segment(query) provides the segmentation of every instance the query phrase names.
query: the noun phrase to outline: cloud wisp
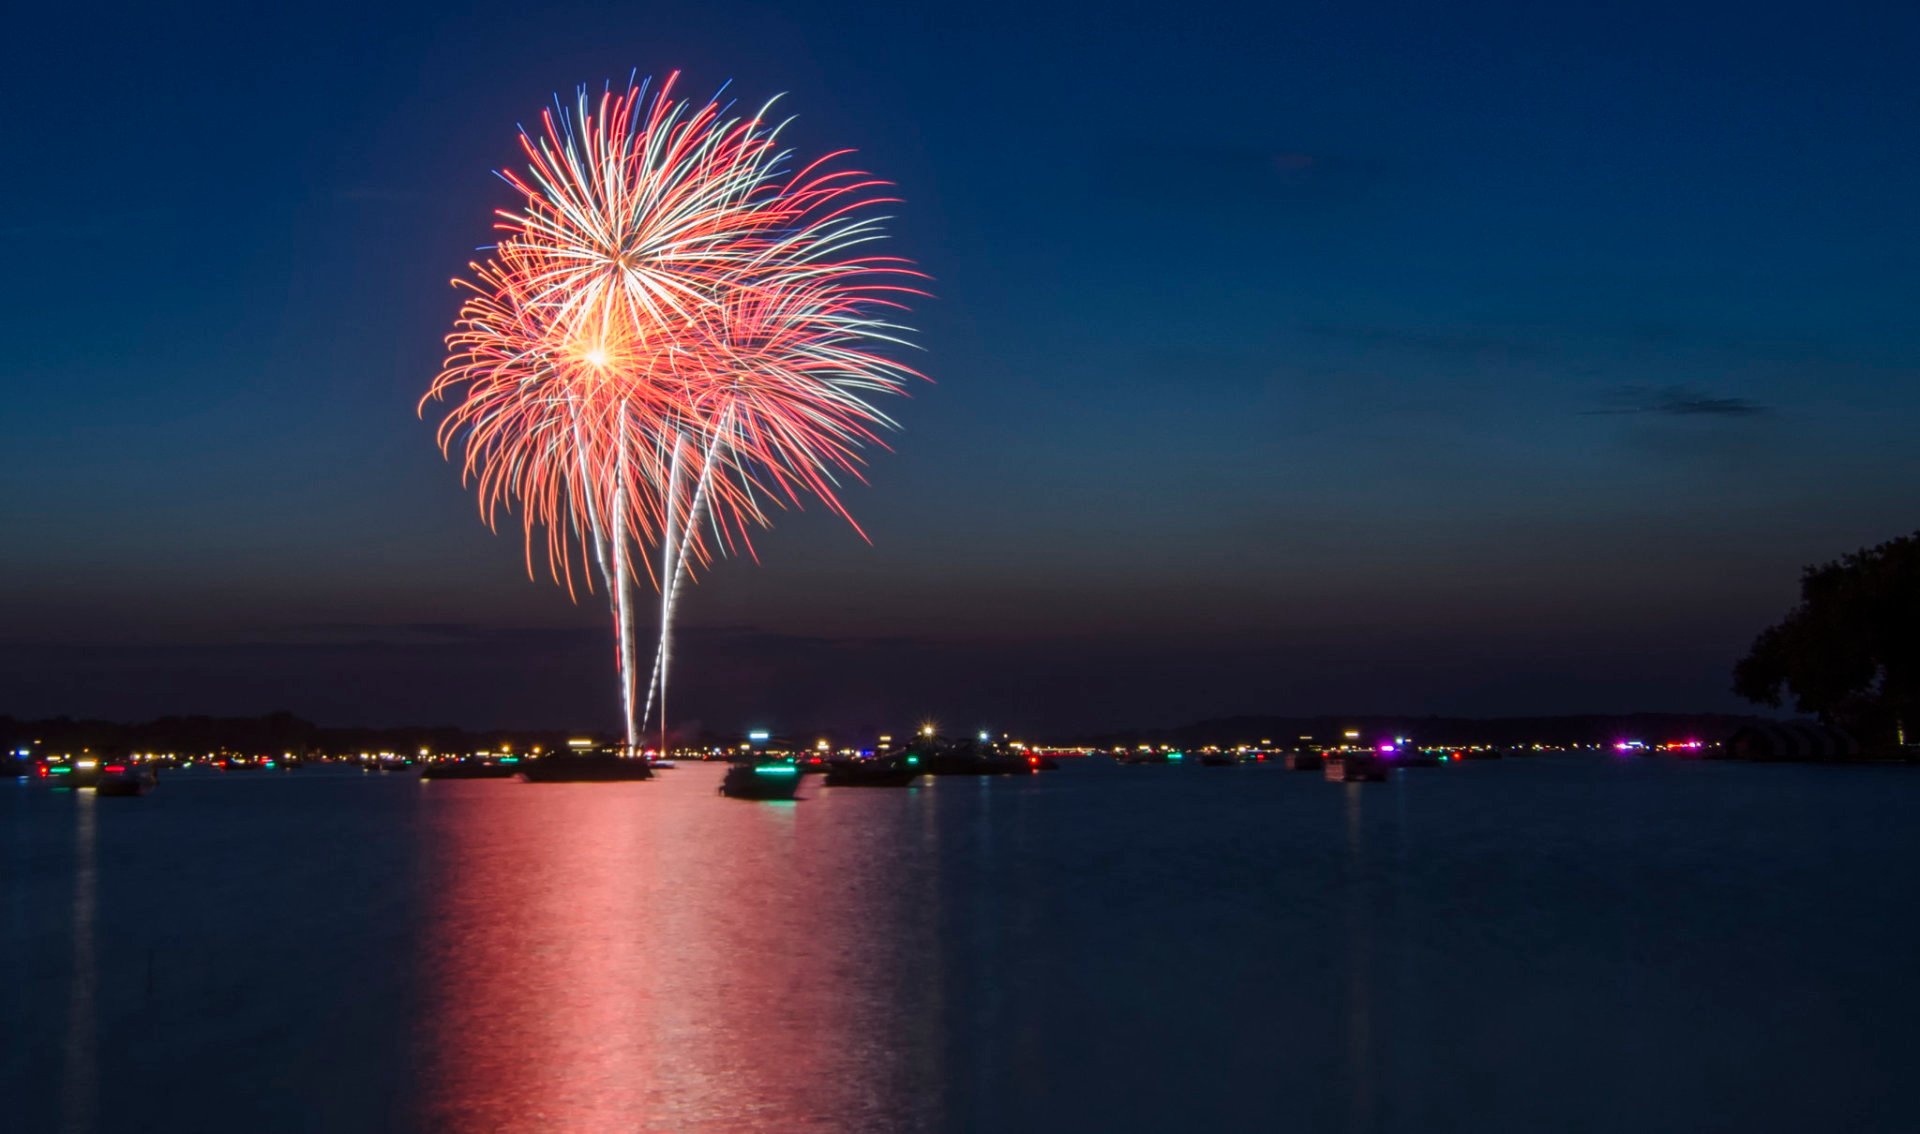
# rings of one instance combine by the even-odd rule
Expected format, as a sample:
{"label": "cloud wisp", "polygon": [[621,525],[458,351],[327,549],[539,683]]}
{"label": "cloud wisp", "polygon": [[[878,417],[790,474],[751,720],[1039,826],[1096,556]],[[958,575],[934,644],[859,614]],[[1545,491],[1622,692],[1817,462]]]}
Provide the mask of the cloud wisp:
{"label": "cloud wisp", "polygon": [[1701,418],[1742,419],[1766,416],[1772,412],[1770,407],[1747,398],[1716,395],[1685,386],[1625,386],[1615,390],[1609,400],[1613,403],[1607,407],[1581,411],[1587,415],[1648,415],[1676,418]]}

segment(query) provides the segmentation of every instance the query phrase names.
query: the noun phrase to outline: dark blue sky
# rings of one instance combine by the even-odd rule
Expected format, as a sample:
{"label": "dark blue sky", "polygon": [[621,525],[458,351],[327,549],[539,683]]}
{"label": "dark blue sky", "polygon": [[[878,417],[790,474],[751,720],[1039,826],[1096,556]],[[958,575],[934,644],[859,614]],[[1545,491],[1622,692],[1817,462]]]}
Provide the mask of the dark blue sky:
{"label": "dark blue sky", "polygon": [[732,79],[742,99],[786,91],[802,150],[851,146],[905,194],[895,245],[934,275],[937,298],[918,314],[934,384],[897,409],[907,429],[849,499],[874,545],[818,511],[785,517],[754,563],[724,565],[687,597],[676,703],[710,727],[860,723],[919,717],[1030,728],[1166,723],[1236,712],[1728,709],[1727,665],[1791,601],[1800,565],[1920,527],[1920,150],[1920,25],[1910,5],[1451,3],[1428,4],[884,5],[362,5],[23,9],[0,50],[10,113],[4,194],[6,435],[0,487],[0,713],[298,712],[335,723],[610,724],[615,714],[605,616],[524,575],[516,535],[490,536],[414,411],[458,302],[449,286],[510,196],[489,171],[514,158],[514,124],[575,83],[681,68],[693,93]]}

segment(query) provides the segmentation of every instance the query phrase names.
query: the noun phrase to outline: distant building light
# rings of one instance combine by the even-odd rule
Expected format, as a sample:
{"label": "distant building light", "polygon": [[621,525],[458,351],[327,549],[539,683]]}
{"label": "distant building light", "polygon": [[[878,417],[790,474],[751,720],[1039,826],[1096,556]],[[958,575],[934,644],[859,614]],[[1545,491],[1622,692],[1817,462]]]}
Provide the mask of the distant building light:
{"label": "distant building light", "polygon": [[764,743],[770,740],[770,732],[767,730],[753,730],[748,732],[748,740],[753,743]]}
{"label": "distant building light", "polygon": [[593,746],[593,742],[589,739],[576,739],[568,739],[568,746],[572,748],[589,748]]}

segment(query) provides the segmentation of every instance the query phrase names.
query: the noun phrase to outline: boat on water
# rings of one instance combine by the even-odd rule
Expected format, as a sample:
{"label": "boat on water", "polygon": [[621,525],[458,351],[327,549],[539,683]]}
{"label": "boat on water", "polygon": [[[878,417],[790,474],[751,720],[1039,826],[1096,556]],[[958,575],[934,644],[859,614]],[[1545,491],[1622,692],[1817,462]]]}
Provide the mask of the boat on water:
{"label": "boat on water", "polygon": [[967,741],[958,743],[934,744],[909,749],[908,755],[919,758],[921,766],[928,775],[992,775],[1031,774],[1036,767],[1021,755],[992,744]]}
{"label": "boat on water", "polygon": [[1384,782],[1387,777],[1387,768],[1378,756],[1370,752],[1331,753],[1325,758],[1324,773],[1326,780],[1333,782],[1353,783],[1358,782]]}
{"label": "boat on water", "polygon": [[791,800],[795,798],[801,780],[800,769],[792,764],[781,762],[762,763],[736,763],[729,767],[718,789],[719,793],[730,798],[756,800]]}
{"label": "boat on water", "polygon": [[1307,771],[1322,770],[1325,765],[1325,758],[1322,754],[1315,752],[1294,752],[1287,755],[1284,761],[1284,766],[1287,770],[1296,771]]}
{"label": "boat on water", "polygon": [[1229,752],[1203,752],[1200,756],[1199,763],[1203,766],[1213,767],[1230,766],[1237,766],[1241,761],[1237,754]]}
{"label": "boat on water", "polygon": [[900,787],[909,786],[924,774],[917,755],[897,755],[836,761],[830,764],[825,773],[825,785],[833,787]]}
{"label": "boat on water", "polygon": [[149,767],[115,762],[104,765],[100,770],[95,784],[97,796],[143,796],[157,786],[157,774]]}
{"label": "boat on water", "polygon": [[1443,762],[1441,755],[1432,751],[1412,750],[1406,750],[1394,756],[1394,763],[1400,766],[1409,767],[1440,767]]}
{"label": "boat on water", "polygon": [[515,765],[479,758],[467,758],[458,760],[429,762],[422,768],[420,775],[422,779],[510,779],[519,774],[519,768]]}
{"label": "boat on water", "polygon": [[571,782],[616,782],[646,780],[652,778],[652,770],[647,760],[639,756],[630,756],[614,749],[557,752],[529,759],[519,766],[519,773],[527,782],[542,783]]}

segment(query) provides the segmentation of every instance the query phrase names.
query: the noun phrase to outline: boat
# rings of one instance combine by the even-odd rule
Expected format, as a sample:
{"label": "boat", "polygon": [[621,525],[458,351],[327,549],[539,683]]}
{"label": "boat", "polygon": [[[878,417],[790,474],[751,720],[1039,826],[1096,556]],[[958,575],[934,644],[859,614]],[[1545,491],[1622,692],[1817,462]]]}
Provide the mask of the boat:
{"label": "boat", "polygon": [[931,745],[910,750],[908,756],[919,758],[926,773],[932,775],[989,775],[1030,774],[1036,769],[1027,759],[1015,753],[1004,751],[993,745],[970,742]]}
{"label": "boat", "polygon": [[1387,769],[1378,756],[1370,752],[1350,752],[1342,754],[1329,754],[1324,760],[1324,774],[1327,781],[1334,782],[1350,783],[1359,782],[1385,782]]}
{"label": "boat", "polygon": [[1395,755],[1392,760],[1397,765],[1407,767],[1439,767],[1443,763],[1442,758],[1438,753],[1414,749],[1409,749]]}
{"label": "boat", "polygon": [[791,764],[779,762],[763,763],[737,763],[729,767],[718,789],[719,793],[730,798],[756,800],[791,800],[795,798],[801,779],[800,769]]}
{"label": "boat", "polygon": [[1294,752],[1287,755],[1284,761],[1285,769],[1293,771],[1310,771],[1323,769],[1325,765],[1325,759],[1322,754],[1314,752]]}
{"label": "boat", "polygon": [[478,758],[467,758],[459,760],[428,762],[420,773],[421,779],[509,779],[517,775],[519,770],[516,766]]}
{"label": "boat", "polygon": [[130,765],[116,762],[108,764],[101,768],[95,784],[97,796],[143,796],[157,786],[157,776],[153,769],[144,766]]}
{"label": "boat", "polygon": [[1241,762],[1237,754],[1229,752],[1203,752],[1200,757],[1199,762],[1202,766],[1216,767],[1227,766],[1236,766]]}
{"label": "boat", "polygon": [[615,749],[597,749],[554,753],[530,759],[520,765],[519,773],[526,781],[536,783],[577,782],[615,782],[644,780],[652,778],[652,769],[643,757],[626,755]]}
{"label": "boat", "polygon": [[825,773],[825,785],[832,787],[902,787],[910,785],[924,774],[917,755],[905,755],[835,761],[829,765]]}

